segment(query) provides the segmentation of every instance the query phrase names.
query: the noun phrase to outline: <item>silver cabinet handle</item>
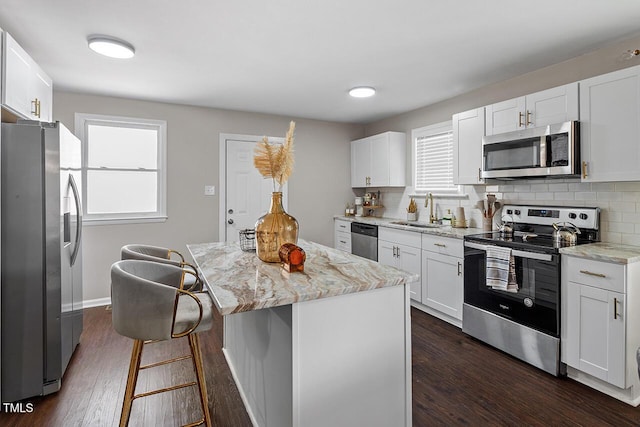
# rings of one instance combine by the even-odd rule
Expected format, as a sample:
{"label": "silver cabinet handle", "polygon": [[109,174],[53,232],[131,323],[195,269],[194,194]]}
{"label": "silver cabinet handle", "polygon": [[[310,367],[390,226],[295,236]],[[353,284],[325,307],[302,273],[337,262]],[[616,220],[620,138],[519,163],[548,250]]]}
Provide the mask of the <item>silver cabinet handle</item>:
{"label": "silver cabinet handle", "polygon": [[397,257],[400,258],[400,249],[401,248],[397,247],[396,248]]}
{"label": "silver cabinet handle", "polygon": [[580,270],[580,273],[597,277],[602,278],[606,278],[606,275],[599,273],[589,272],[591,271],[585,270]]}
{"label": "silver cabinet handle", "polygon": [[524,116],[524,114],[523,112],[519,112],[518,126],[520,127],[524,126],[523,120]]}
{"label": "silver cabinet handle", "polygon": [[583,179],[586,179],[588,175],[587,170],[587,163],[588,162],[584,161],[582,163],[582,175]]}
{"label": "silver cabinet handle", "polygon": [[458,264],[458,276],[462,275],[462,263],[460,262],[456,263]]}
{"label": "silver cabinet handle", "polygon": [[393,246],[392,250],[393,252],[393,257],[395,258],[397,255],[396,250],[396,246]]}
{"label": "silver cabinet handle", "polygon": [[435,246],[442,247],[446,247],[446,244],[438,243],[434,243]]}
{"label": "silver cabinet handle", "polygon": [[618,306],[618,302],[617,298],[614,298],[614,319],[617,319],[618,317],[617,308]]}
{"label": "silver cabinet handle", "polygon": [[528,126],[533,124],[532,120],[531,122],[532,113],[528,110],[526,112],[526,125]]}
{"label": "silver cabinet handle", "polygon": [[347,242],[343,240],[338,241],[343,244],[346,244]]}

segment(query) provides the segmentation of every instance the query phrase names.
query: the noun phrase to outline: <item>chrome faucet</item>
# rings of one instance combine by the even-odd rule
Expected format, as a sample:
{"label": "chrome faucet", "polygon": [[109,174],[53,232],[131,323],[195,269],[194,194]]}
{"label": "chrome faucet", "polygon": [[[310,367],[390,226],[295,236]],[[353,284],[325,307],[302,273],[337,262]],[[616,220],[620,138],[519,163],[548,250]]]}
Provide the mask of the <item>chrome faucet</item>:
{"label": "chrome faucet", "polygon": [[428,205],[430,209],[430,211],[429,222],[433,224],[434,223],[436,222],[436,218],[434,214],[433,194],[430,191],[427,196],[425,198],[425,205],[424,203],[425,209]]}

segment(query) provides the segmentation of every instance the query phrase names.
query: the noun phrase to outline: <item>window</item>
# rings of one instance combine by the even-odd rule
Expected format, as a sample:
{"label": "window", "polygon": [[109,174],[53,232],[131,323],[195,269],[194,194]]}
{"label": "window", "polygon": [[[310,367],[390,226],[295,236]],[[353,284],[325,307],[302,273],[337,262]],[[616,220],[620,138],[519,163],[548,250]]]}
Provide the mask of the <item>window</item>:
{"label": "window", "polygon": [[453,183],[453,134],[451,121],[412,130],[412,138],[414,146],[414,185],[416,193],[429,192],[440,194],[458,195],[461,188]]}
{"label": "window", "polygon": [[166,121],[107,116],[77,113],[75,120],[75,128],[83,144],[83,165],[82,165],[84,213],[86,221],[133,222],[144,220],[166,219]]}

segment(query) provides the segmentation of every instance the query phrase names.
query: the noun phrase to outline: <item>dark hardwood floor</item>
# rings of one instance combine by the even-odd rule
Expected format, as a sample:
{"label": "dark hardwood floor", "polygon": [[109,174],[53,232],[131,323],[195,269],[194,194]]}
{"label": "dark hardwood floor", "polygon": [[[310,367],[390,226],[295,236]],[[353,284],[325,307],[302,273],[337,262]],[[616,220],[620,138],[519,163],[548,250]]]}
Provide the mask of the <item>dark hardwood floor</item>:
{"label": "dark hardwood floor", "polygon": [[[458,329],[413,308],[412,312],[413,380],[413,426],[455,425],[508,426],[640,426],[640,408],[634,408],[569,379],[557,379],[465,335]],[[0,426],[117,426],[118,422],[132,341],[116,334],[111,327],[110,312],[100,307],[84,310],[85,325],[81,343],[63,380],[63,389],[56,394],[26,400],[34,405],[33,413],[16,414],[0,413]],[[213,332],[200,335],[207,379],[212,418],[215,426],[251,426],[221,350],[222,321],[217,317]],[[200,417],[199,406],[195,389],[175,391],[134,401],[130,426],[173,426],[190,422]],[[190,361],[142,371],[137,391],[166,385],[193,377]],[[154,344],[145,348],[143,363],[187,352],[187,344],[185,339],[171,342]]]}

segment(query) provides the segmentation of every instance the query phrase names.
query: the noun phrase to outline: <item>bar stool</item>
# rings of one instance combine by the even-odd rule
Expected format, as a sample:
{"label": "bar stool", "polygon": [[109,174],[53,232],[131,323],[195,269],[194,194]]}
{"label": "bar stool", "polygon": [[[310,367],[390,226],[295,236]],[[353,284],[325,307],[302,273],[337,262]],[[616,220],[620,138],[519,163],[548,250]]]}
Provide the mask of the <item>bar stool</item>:
{"label": "bar stool", "polygon": [[[191,386],[198,386],[203,418],[187,426],[205,425],[211,427],[211,420],[208,408],[208,401],[198,333],[210,329],[213,322],[213,302],[207,292],[193,293],[183,289],[185,270],[176,265],[140,260],[120,260],[111,266],[111,283],[112,317],[114,329],[120,334],[134,340],[120,421],[120,427],[128,426],[132,405],[135,399]],[[188,358],[192,359],[196,377],[195,381],[156,390],[135,394],[135,390],[139,371],[171,363]],[[191,354],[141,366],[142,348],[147,344],[187,336]]]}
{"label": "bar stool", "polygon": [[202,291],[202,281],[195,266],[185,261],[184,257],[180,252],[168,248],[150,245],[136,244],[129,244],[121,247],[121,260],[132,259],[152,261],[175,265],[184,268],[189,276],[185,276],[184,288],[187,290],[194,290],[198,288]]}

